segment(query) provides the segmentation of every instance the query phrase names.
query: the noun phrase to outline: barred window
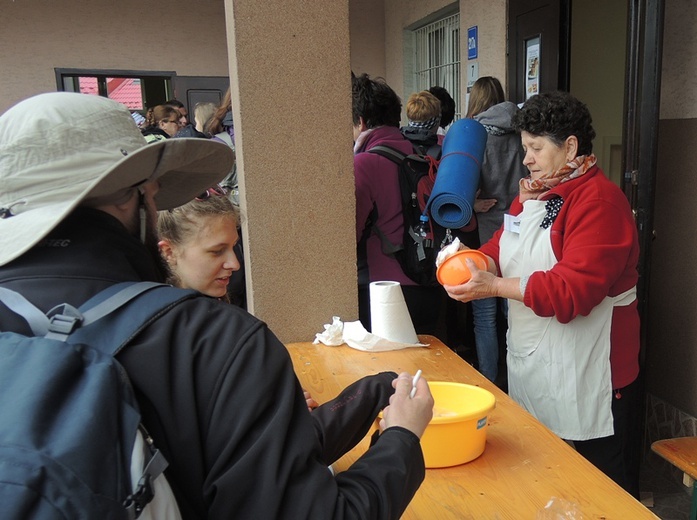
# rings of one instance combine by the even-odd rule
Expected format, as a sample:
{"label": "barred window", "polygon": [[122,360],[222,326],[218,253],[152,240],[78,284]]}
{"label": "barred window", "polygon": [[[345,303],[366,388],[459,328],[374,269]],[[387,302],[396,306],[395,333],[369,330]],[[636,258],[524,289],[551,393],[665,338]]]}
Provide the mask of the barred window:
{"label": "barred window", "polygon": [[440,86],[445,88],[455,100],[455,121],[461,117],[460,98],[460,20],[459,13],[457,13],[421,27],[413,31],[414,37],[414,83],[417,91],[426,90],[433,86]]}

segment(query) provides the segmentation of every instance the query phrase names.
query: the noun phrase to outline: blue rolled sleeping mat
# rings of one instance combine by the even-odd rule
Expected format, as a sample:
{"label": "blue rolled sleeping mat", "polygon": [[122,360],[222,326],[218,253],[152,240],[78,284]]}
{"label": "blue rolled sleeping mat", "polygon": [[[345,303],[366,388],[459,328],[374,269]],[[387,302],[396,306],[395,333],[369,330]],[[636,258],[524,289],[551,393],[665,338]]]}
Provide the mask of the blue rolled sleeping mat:
{"label": "blue rolled sleeping mat", "polygon": [[433,189],[428,202],[428,209],[432,219],[445,228],[458,229],[467,225],[471,219],[476,194],[479,184],[479,179],[487,138],[487,133],[483,125],[472,119],[461,119],[454,122],[445,137],[442,147],[442,155]]}

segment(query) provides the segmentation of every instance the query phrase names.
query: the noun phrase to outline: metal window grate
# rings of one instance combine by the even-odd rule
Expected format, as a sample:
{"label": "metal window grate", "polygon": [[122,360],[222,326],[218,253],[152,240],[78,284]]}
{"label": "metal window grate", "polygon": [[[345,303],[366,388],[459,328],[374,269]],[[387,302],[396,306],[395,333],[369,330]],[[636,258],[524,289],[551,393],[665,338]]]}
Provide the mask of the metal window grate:
{"label": "metal window grate", "polygon": [[415,47],[414,58],[415,84],[417,91],[426,90],[432,86],[442,86],[448,91],[455,101],[456,108],[455,121],[461,117],[460,102],[460,19],[458,13],[429,24],[413,31]]}

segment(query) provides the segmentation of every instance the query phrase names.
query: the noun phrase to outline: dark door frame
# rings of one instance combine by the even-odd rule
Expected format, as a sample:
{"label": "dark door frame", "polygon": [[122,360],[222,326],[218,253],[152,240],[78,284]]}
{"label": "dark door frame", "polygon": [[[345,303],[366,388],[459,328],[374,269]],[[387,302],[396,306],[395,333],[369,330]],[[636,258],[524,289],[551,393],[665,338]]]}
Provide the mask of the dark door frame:
{"label": "dark door frame", "polygon": [[625,118],[623,132],[623,167],[624,175],[622,187],[630,202],[637,226],[641,253],[638,266],[639,278],[637,289],[638,308],[641,318],[641,366],[645,357],[648,318],[646,318],[652,241],[654,234],[654,204],[658,147],[658,136],[664,20],[664,0],[628,0],[627,61],[627,74],[625,94]]}

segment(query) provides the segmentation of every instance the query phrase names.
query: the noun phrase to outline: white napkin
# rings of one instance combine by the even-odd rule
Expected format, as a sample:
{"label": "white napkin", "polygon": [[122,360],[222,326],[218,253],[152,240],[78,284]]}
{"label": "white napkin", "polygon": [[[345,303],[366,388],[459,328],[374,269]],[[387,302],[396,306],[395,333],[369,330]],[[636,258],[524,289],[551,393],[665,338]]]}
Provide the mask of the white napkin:
{"label": "white napkin", "polygon": [[453,241],[438,252],[435,263],[437,267],[441,267],[440,266],[448,257],[457,252],[461,249],[461,244],[459,238],[456,237]]}
{"label": "white napkin", "polygon": [[397,350],[412,347],[420,347],[427,346],[427,344],[418,343],[418,338],[415,343],[407,343],[389,340],[368,332],[363,326],[359,320],[354,322],[349,322],[344,324],[344,331],[343,338],[347,345],[358,350],[375,352]]}
{"label": "white napkin", "polygon": [[315,340],[312,342],[315,344],[322,343],[328,346],[337,346],[344,343],[343,334],[344,325],[338,316],[333,316],[331,324],[324,324],[324,331],[316,334]]}
{"label": "white napkin", "polygon": [[364,328],[360,321],[342,323],[339,317],[334,316],[332,324],[324,324],[324,332],[317,333],[313,344],[323,343],[328,346],[337,346],[345,343],[349,346],[358,350],[375,352],[382,351],[396,350],[411,347],[429,346],[426,344],[418,343],[404,343],[392,341],[380,337],[370,333]]}

